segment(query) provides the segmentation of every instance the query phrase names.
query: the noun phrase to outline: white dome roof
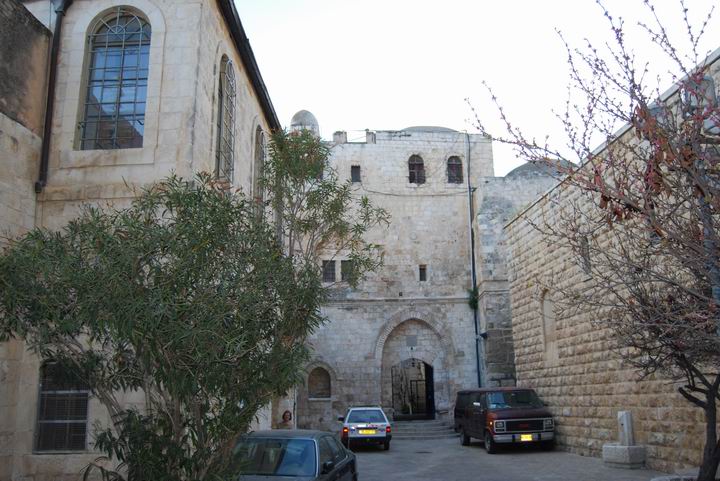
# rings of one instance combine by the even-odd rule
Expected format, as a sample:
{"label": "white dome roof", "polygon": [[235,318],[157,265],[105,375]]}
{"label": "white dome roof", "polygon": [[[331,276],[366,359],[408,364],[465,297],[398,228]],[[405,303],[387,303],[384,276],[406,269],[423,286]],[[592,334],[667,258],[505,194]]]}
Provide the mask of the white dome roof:
{"label": "white dome roof", "polygon": [[310,112],[306,110],[301,110],[294,114],[291,120],[291,130],[309,130],[313,132],[317,135],[319,135],[319,125],[317,120],[315,116]]}

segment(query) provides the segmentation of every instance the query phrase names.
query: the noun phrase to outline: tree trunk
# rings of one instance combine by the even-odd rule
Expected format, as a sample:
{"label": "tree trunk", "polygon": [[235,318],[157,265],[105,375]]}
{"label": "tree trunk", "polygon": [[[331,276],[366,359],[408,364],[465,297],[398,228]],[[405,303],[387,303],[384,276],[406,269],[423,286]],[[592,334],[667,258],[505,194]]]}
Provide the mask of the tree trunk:
{"label": "tree trunk", "polygon": [[720,452],[717,445],[717,413],[716,398],[718,389],[713,386],[714,388],[709,389],[706,397],[707,399],[705,408],[706,426],[706,440],[704,449],[702,462],[698,474],[697,481],[714,481],[720,460]]}

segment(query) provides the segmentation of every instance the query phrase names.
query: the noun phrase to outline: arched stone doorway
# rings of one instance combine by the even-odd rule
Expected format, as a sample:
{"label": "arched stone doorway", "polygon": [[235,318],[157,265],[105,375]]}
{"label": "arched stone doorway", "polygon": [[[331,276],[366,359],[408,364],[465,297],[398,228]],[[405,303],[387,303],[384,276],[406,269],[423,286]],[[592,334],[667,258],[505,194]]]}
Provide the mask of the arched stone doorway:
{"label": "arched stone doorway", "polygon": [[413,418],[434,418],[437,405],[445,406],[449,403],[448,362],[446,349],[437,332],[426,322],[416,319],[410,319],[399,324],[389,333],[382,347],[381,374],[381,387],[382,405],[393,413],[394,419]]}

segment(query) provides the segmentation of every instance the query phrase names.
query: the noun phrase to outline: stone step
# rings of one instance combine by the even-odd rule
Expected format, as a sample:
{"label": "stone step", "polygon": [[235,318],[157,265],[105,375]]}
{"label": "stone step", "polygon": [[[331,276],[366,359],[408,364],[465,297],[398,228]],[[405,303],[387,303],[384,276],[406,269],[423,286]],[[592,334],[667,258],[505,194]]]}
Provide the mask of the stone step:
{"label": "stone step", "polygon": [[393,434],[393,440],[424,440],[443,439],[454,438],[460,435],[451,431],[447,433],[419,434]]}
{"label": "stone step", "polygon": [[392,423],[395,426],[446,426],[450,424],[449,422],[441,420],[419,420],[415,421],[396,421]]}
{"label": "stone step", "polygon": [[451,426],[447,425],[420,426],[401,426],[393,425],[393,431],[398,432],[408,433],[413,432],[440,432],[444,431],[453,430]]}

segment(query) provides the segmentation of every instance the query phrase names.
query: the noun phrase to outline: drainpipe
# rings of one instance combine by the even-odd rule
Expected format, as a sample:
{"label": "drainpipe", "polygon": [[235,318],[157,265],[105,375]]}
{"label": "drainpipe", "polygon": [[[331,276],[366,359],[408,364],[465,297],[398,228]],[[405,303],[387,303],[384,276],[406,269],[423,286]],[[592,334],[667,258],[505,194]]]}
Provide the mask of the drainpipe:
{"label": "drainpipe", "polygon": [[[474,218],[473,199],[470,174],[471,174],[470,167],[470,143],[469,134],[465,131],[465,147],[466,169],[468,200],[468,211],[469,215],[468,219],[470,259],[471,275],[471,289],[474,290],[477,286],[477,277],[474,246],[475,247],[473,222]],[[482,377],[480,351],[480,337],[478,321],[478,306],[474,306],[473,312],[475,335],[476,366],[478,387],[482,387]]]}
{"label": "drainpipe", "polygon": [[62,24],[63,18],[74,0],[59,0],[58,6],[55,9],[56,16],[49,62],[48,87],[46,102],[45,115],[41,152],[39,175],[34,187],[37,194],[41,193],[47,183],[50,142],[54,110],[54,105],[56,82],[57,66],[61,43]]}

